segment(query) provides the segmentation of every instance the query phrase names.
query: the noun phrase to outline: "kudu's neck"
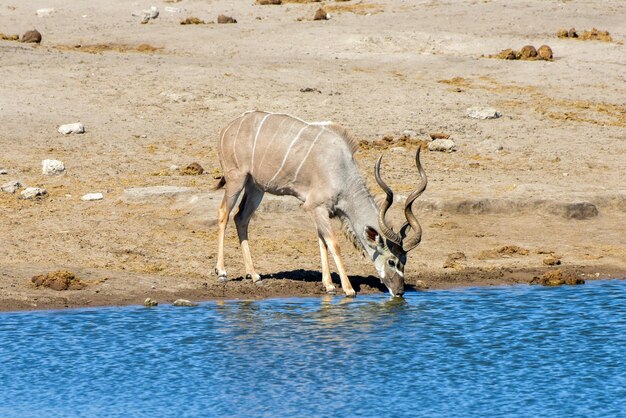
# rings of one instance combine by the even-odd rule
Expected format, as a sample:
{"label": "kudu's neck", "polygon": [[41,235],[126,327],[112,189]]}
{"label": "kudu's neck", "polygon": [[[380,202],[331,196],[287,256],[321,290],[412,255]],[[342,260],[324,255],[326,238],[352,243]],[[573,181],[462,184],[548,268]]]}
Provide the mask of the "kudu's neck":
{"label": "kudu's neck", "polygon": [[368,255],[371,260],[375,252],[365,241],[364,235],[365,227],[368,226],[378,230],[378,209],[371,194],[369,192],[362,177],[359,174],[348,180],[345,190],[339,197],[336,207],[343,222],[347,222],[353,233],[355,238],[363,249]]}

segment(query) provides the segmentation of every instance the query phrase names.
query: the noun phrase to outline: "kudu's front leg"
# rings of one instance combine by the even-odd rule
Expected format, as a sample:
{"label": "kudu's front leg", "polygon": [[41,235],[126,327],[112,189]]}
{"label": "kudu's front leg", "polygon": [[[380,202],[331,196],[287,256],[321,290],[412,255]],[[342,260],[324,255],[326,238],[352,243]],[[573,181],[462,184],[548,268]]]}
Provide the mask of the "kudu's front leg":
{"label": "kudu's front leg", "polygon": [[[345,267],[341,258],[340,248],[333,232],[328,211],[322,207],[317,207],[311,211],[317,227],[318,234],[322,239],[333,257],[341,282],[342,287],[346,296],[353,297],[357,294],[356,293],[351,284],[347,275]],[[330,272],[327,277],[330,279]]]}
{"label": "kudu's front leg", "polygon": [[330,270],[328,255],[328,249],[321,235],[319,235],[318,238],[320,250],[322,269],[322,282],[324,286],[327,293],[331,294],[335,294],[336,292],[335,286],[333,285]]}

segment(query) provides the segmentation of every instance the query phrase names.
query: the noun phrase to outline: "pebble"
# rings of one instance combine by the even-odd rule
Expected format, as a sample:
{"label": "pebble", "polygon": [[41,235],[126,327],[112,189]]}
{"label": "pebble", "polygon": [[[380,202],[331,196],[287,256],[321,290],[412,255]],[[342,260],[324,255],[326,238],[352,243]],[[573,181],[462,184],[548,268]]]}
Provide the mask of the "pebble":
{"label": "pebble", "polygon": [[48,194],[46,190],[44,189],[33,187],[29,187],[22,191],[20,195],[21,199],[31,199],[44,197]]}
{"label": "pebble", "polygon": [[21,42],[26,43],[41,43],[42,37],[41,33],[39,31],[35,30],[29,30],[23,34],[20,40]]}
{"label": "pebble", "polygon": [[452,152],[456,150],[456,146],[453,140],[449,139],[436,139],[429,143],[428,146],[429,151]]}
{"label": "pebble", "polygon": [[149,307],[153,307],[158,306],[158,302],[155,300],[150,298],[146,298],[143,303],[144,306]]}
{"label": "pebble", "polygon": [[21,183],[18,181],[10,181],[0,186],[0,190],[1,190],[6,193],[10,193],[12,194],[14,193],[22,187]]}
{"label": "pebble", "polygon": [[80,123],[72,123],[70,124],[66,124],[59,126],[58,131],[59,133],[64,134],[74,134],[72,133],[81,134],[85,132],[84,124]]}
{"label": "pebble", "polygon": [[417,132],[416,132],[412,130],[404,130],[402,133],[403,136],[408,138],[413,139],[417,138]]}
{"label": "pebble", "polygon": [[467,116],[471,118],[480,119],[493,119],[501,117],[501,113],[494,108],[486,107],[471,107],[467,109]]}
{"label": "pebble", "polygon": [[171,165],[169,168],[170,171],[176,171],[180,169],[180,166],[176,165]]}
{"label": "pebble", "polygon": [[38,17],[44,17],[49,16],[56,11],[55,10],[54,8],[43,8],[37,10],[36,13]]}
{"label": "pebble", "polygon": [[164,11],[171,13],[181,13],[181,9],[180,8],[168,6],[169,7],[165,7]]}
{"label": "pebble", "polygon": [[0,169],[0,175],[6,175],[8,174],[8,170],[4,169]]}
{"label": "pebble", "polygon": [[65,167],[62,161],[56,160],[47,159],[42,161],[42,173],[45,175],[54,175],[61,174],[65,171]]}
{"label": "pebble", "polygon": [[102,198],[104,197],[102,193],[90,193],[83,195],[81,198],[82,201],[96,201],[104,199]]}
{"label": "pebble", "polygon": [[173,306],[192,307],[198,306],[198,304],[185,299],[178,299],[173,302]]}

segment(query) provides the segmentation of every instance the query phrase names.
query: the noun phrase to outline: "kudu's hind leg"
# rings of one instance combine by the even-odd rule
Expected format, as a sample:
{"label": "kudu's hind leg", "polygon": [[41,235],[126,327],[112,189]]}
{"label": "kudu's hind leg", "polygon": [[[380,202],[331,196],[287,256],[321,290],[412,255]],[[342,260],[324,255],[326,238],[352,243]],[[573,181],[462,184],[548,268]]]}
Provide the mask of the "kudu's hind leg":
{"label": "kudu's hind leg", "polygon": [[245,184],[245,178],[241,179],[233,179],[229,178],[226,184],[225,193],[218,211],[218,250],[217,261],[215,271],[218,277],[218,281],[224,282],[227,281],[227,273],[224,264],[224,248],[225,232],[230,214]]}
{"label": "kudu's hind leg", "polygon": [[261,280],[260,275],[256,273],[254,267],[248,242],[248,227],[251,218],[261,202],[264,192],[248,182],[246,186],[244,195],[240,203],[238,212],[234,218],[241,247],[247,276],[252,279],[254,283],[261,284]]}
{"label": "kudu's hind leg", "polygon": [[321,236],[326,246],[330,252],[334,260],[341,282],[342,287],[346,296],[352,297],[356,295],[356,293],[351,284],[347,275],[345,267],[341,257],[340,247],[333,232],[329,215],[328,210],[323,207],[317,207],[311,211],[317,227],[318,235]]}

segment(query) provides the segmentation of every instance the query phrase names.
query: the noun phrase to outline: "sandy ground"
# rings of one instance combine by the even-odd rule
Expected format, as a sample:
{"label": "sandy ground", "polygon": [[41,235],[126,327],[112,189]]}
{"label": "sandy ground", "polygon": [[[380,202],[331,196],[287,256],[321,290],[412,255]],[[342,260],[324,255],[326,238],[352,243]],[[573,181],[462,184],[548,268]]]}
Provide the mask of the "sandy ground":
{"label": "sandy ground", "polygon": [[[207,192],[220,170],[214,146],[220,128],[249,108],[289,113],[307,120],[334,120],[366,143],[356,156],[372,190],[379,193],[372,174],[374,160],[385,151],[384,176],[399,195],[408,193],[417,181],[412,156],[417,144],[398,141],[376,146],[368,145],[384,137],[397,140],[405,130],[415,131],[418,140],[428,140],[430,132],[443,132],[456,142],[456,153],[424,152],[422,160],[431,182],[416,207],[424,229],[423,242],[409,257],[406,282],[415,289],[523,283],[555,267],[589,277],[624,277],[626,270],[626,34],[626,2],[622,1],[374,1],[325,3],[332,15],[329,21],[311,20],[320,3],[260,6],[251,1],[109,2],[43,1],[0,3],[0,32],[17,35],[36,27],[43,35],[41,46],[0,40],[0,164],[2,184],[12,180],[47,189],[49,196],[38,201],[20,200],[18,194],[0,193],[0,310],[33,309],[141,303],[148,296],[165,303],[181,297],[197,300],[323,294],[315,228],[293,199],[269,199],[251,224],[252,248],[258,271],[270,278],[261,289],[242,277],[244,271],[233,225],[227,231],[227,267],[233,280],[221,286],[213,273],[216,248],[215,208],[222,194]],[[381,291],[374,268],[343,240],[343,254],[355,288],[361,294]],[[74,272],[88,285],[81,290],[56,291],[34,287],[30,277],[61,269]],[[481,57],[525,45],[550,45],[554,61],[508,61]],[[580,31],[594,27],[611,32],[612,42],[557,39],[556,30],[573,27]],[[175,185],[192,189],[172,195],[130,197],[125,188]],[[503,116],[492,121],[467,118],[467,107],[494,106]],[[68,170],[61,176],[43,176],[40,163],[43,159],[62,159]],[[238,19],[236,24],[179,25],[180,20],[193,15],[210,23],[223,13]],[[168,167],[199,162],[207,172],[200,176],[184,176]],[[58,125],[80,121],[86,125],[86,134],[63,136],[56,131]],[[159,17],[144,24],[131,14],[154,5],[160,9]],[[82,202],[79,197],[88,192],[103,192],[104,201]],[[444,269],[449,254],[462,251],[466,258]],[[561,266],[545,266],[544,258],[560,258]],[[49,16],[36,16],[39,8],[55,8]],[[589,218],[576,220],[582,206]],[[180,13],[164,11],[166,6],[180,8]],[[395,221],[400,223],[400,209],[395,208]],[[497,252],[506,245],[520,249]]]}

